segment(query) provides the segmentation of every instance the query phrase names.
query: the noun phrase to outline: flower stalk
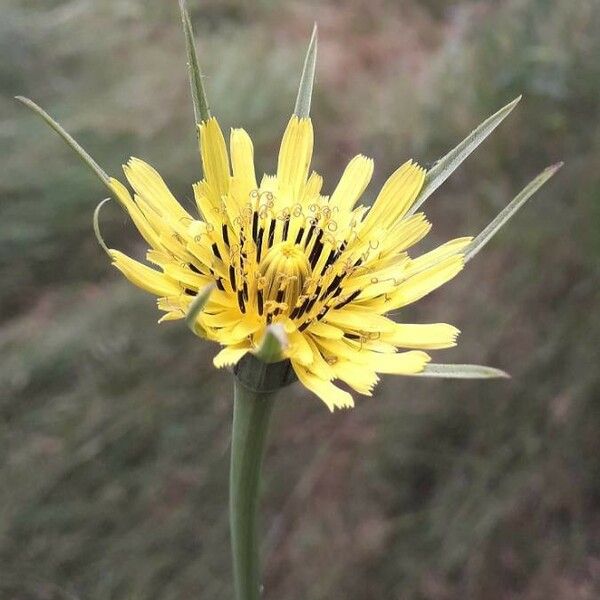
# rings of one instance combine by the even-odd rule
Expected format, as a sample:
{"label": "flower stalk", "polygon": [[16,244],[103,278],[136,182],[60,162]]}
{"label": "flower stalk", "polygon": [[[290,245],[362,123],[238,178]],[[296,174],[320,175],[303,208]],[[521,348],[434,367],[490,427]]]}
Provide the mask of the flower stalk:
{"label": "flower stalk", "polygon": [[260,556],[257,532],[257,517],[260,489],[261,468],[265,452],[270,420],[278,389],[294,380],[288,361],[268,364],[248,355],[236,367],[234,385],[234,403],[231,450],[229,508],[235,596],[235,600],[256,600],[260,598],[261,585]]}
{"label": "flower stalk", "polygon": [[274,404],[275,392],[268,393],[253,391],[246,388],[236,379],[234,386],[234,409],[232,435],[230,478],[230,520],[235,596],[236,600],[258,600],[260,596],[260,565],[257,535],[257,514],[261,468],[272,410]]}

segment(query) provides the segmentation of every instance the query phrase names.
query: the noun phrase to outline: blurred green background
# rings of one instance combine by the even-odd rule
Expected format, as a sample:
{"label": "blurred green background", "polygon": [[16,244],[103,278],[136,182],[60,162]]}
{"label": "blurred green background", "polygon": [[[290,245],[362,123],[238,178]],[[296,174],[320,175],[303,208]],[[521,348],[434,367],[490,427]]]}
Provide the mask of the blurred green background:
{"label": "blurred green background", "polygon": [[[483,119],[522,92],[525,99],[497,131],[424,206],[433,223],[432,242],[479,232],[528,180],[547,165],[564,159],[565,167],[458,278],[405,313],[408,320],[451,322],[463,331],[459,348],[437,354],[436,361],[487,363],[511,371],[512,381],[446,382],[386,377],[372,398],[358,400],[356,410],[333,414],[296,384],[283,394],[277,409],[266,463],[263,505],[266,600],[590,600],[600,598],[600,2],[596,0],[418,1],[189,0],[212,107],[225,126],[244,125],[255,139],[259,170],[272,171],[280,135],[292,109],[304,50],[314,20],[321,27],[314,115],[317,139],[314,166],[325,175],[329,192],[347,161],[361,151],[377,160],[372,192],[396,166],[411,156],[429,166]],[[162,0],[0,0],[0,600],[164,600],[232,598],[226,505],[231,398],[230,376],[211,367],[215,347],[193,338],[179,322],[158,326],[154,300],[125,282],[107,263],[91,232],[91,213],[106,192],[54,134],[13,100],[15,93],[30,96],[44,106],[114,175],[131,154],[153,163],[184,202],[191,201],[191,183],[200,177],[177,2]],[[105,211],[103,229],[112,246],[138,251],[139,238],[115,205]]]}

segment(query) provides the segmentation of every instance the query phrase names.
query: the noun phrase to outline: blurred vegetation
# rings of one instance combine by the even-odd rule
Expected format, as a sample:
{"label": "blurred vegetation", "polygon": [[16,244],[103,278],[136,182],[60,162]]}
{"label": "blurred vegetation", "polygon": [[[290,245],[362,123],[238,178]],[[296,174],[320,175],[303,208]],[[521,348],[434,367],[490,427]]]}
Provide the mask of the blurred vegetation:
{"label": "blurred vegetation", "polygon": [[[509,370],[514,380],[490,383],[421,381],[386,378],[371,400],[359,400],[357,410],[332,416],[298,386],[291,387],[277,411],[267,462],[264,501],[265,598],[305,599],[500,600],[590,600],[600,597],[599,309],[600,205],[600,4],[595,0],[417,1],[362,0],[301,3],[289,0],[191,2],[211,104],[226,126],[243,124],[255,138],[260,170],[272,170],[279,137],[292,106],[305,43],[314,19],[320,26],[320,58],[313,114],[317,133],[316,164],[331,188],[347,160],[360,150],[376,158],[376,184],[410,155],[429,165],[494,110],[522,92],[524,101],[494,135],[426,205],[435,241],[479,231],[543,166],[564,159],[566,166],[457,280],[407,312],[411,320],[452,322],[464,330],[459,348],[439,354],[438,360],[483,362]],[[13,101],[14,94],[28,95],[49,109],[112,174],[132,153],[153,163],[185,203],[199,174],[176,3],[159,0],[3,0],[0,24],[0,311],[0,600],[231,598],[226,502],[230,406],[230,378],[212,367],[214,348],[191,337],[178,323],[155,326],[154,300],[127,285],[108,266],[91,233],[91,212],[105,192],[51,133]],[[103,227],[111,244],[138,253],[138,238],[115,207],[106,211]]]}

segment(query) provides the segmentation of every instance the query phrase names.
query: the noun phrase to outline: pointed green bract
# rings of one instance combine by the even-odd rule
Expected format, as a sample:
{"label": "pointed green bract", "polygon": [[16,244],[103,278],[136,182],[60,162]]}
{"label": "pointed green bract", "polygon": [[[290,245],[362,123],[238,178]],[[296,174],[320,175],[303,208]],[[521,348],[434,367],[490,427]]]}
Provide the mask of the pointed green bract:
{"label": "pointed green bract", "polygon": [[67,144],[94,173],[110,191],[112,195],[114,193],[111,187],[109,177],[104,171],[96,162],[62,126],[57,122],[45,111],[33,101],[27,98],[17,95],[16,99],[27,107],[44,120]]}
{"label": "pointed green bract", "polygon": [[315,23],[312,33],[305,59],[295,106],[294,113],[298,118],[308,118],[310,115],[310,111],[313,88],[315,74],[317,50],[317,26]]}
{"label": "pointed green bract", "polygon": [[201,329],[196,322],[198,316],[206,304],[215,286],[211,284],[200,290],[189,308],[185,318],[186,324],[191,331],[196,334],[199,332],[202,333]]}
{"label": "pointed green bract", "polygon": [[462,364],[439,364],[431,363],[426,366],[422,372],[415,374],[415,376],[445,378],[466,379],[510,378],[509,374],[499,369],[480,365]]}
{"label": "pointed green bract", "polygon": [[209,119],[211,115],[206,95],[203,84],[203,78],[197,57],[195,44],[193,30],[187,6],[186,0],[179,0],[180,9],[184,34],[188,62],[187,64],[195,119],[196,123],[200,123]]}
{"label": "pointed green bract", "polygon": [[99,203],[95,209],[93,215],[93,227],[96,238],[100,246],[112,260],[112,256],[109,249],[102,236],[100,231],[99,222],[99,218],[100,212],[102,208],[105,204],[111,200],[111,198],[106,198]]}
{"label": "pointed green bract", "polygon": [[264,362],[269,363],[280,361],[283,357],[283,351],[287,345],[287,336],[282,325],[280,324],[272,324],[267,327],[266,332],[257,351],[254,353],[256,357]]}
{"label": "pointed green bract", "polygon": [[521,99],[520,95],[487,119],[474,130],[461,142],[436,163],[426,174],[423,186],[417,198],[408,213],[407,217],[415,213],[423,203],[462,163],[494,130],[510,113]]}
{"label": "pointed green bract", "polygon": [[535,192],[540,188],[563,166],[562,162],[548,167],[529,183],[497,216],[473,241],[467,248],[464,255],[465,263],[472,259],[508,221]]}

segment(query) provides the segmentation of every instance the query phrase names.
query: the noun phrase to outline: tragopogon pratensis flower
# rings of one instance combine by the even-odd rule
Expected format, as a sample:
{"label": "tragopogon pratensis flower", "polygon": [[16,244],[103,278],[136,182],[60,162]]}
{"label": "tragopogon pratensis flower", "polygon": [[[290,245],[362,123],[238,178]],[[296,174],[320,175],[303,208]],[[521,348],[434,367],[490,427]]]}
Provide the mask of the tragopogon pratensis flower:
{"label": "tragopogon pratensis flower", "polygon": [[134,157],[123,168],[133,193],[117,179],[109,178],[70,136],[32,101],[20,99],[37,112],[76,150],[125,208],[149,247],[146,265],[104,245],[115,266],[136,286],[158,297],[158,308],[165,313],[160,321],[186,319],[196,334],[223,346],[213,360],[216,367],[233,366],[249,352],[264,358],[265,340],[275,335],[277,352],[267,360],[289,360],[298,379],[331,409],[353,406],[352,394],[336,385],[341,383],[359,393],[370,395],[381,374],[469,377],[506,376],[501,370],[471,365],[431,364],[429,351],[455,346],[459,330],[447,323],[413,324],[395,321],[392,316],[452,279],[510,217],[561,165],[550,166],[528,185],[477,238],[459,237],[417,257],[411,248],[428,234],[431,226],[418,207],[513,109],[519,98],[490,117],[427,172],[410,159],[390,176],[370,207],[359,202],[372,177],[374,161],[360,154],[351,160],[330,195],[322,193],[322,177],[312,170],[313,126],[309,114],[316,49],[316,29],[310,44],[295,110],[283,135],[275,174],[256,177],[252,140],[244,129],[231,129],[228,149],[218,121],[210,114],[194,52],[190,22],[184,14],[191,78],[204,179],[193,186],[197,208],[192,213],[182,207],[154,168]]}
{"label": "tragopogon pratensis flower", "polygon": [[174,198],[156,170],[135,157],[123,167],[134,196],[116,179],[110,180],[114,190],[150,248],[146,257],[155,268],[140,263],[117,250],[110,250],[114,265],[134,284],[158,297],[158,308],[166,313],[161,320],[184,319],[197,295],[209,286],[216,286],[197,318],[197,334],[224,346],[214,359],[215,367],[231,365],[259,347],[269,325],[280,324],[287,338],[282,357],[289,359],[299,380],[331,408],[353,406],[353,396],[333,383],[338,379],[359,393],[370,395],[381,374],[414,375],[423,371],[431,356],[425,351],[455,346],[459,330],[446,323],[422,324],[397,323],[387,314],[413,303],[453,278],[463,268],[465,248],[473,241],[470,237],[457,238],[416,258],[409,249],[427,234],[431,226],[423,213],[408,214],[423,185],[426,170],[409,160],[387,179],[371,208],[359,203],[373,173],[373,160],[361,155],[352,158],[331,195],[322,194],[322,177],[310,170],[313,147],[313,126],[310,118],[291,117],[280,147],[276,173],[256,179],[252,141],[244,129],[231,130],[228,153],[222,130],[214,117],[200,124],[200,144],[204,179],[193,186],[198,213],[191,214]]}
{"label": "tragopogon pratensis flower", "polygon": [[406,216],[423,185],[425,170],[409,160],[387,180],[371,209],[358,203],[373,174],[373,160],[360,155],[351,160],[331,196],[321,194],[322,178],[310,169],[313,146],[313,127],[310,119],[292,117],[287,126],[280,149],[276,175],[265,175],[257,184],[251,138],[242,128],[230,131],[230,160],[221,128],[214,117],[200,125],[201,151],[204,179],[193,187],[199,214],[192,215],[179,204],[156,171],[140,159],[131,159],[123,170],[136,195],[132,196],[120,182],[111,179],[115,191],[150,248],[146,257],[157,269],[140,263],[117,250],[110,250],[114,265],[134,284],[158,297],[158,308],[166,313],[161,320],[183,319],[195,297],[210,284],[216,286],[197,318],[197,333],[224,346],[214,359],[215,367],[231,365],[259,347],[268,325],[280,323],[287,337],[284,352],[300,381],[331,408],[353,406],[352,396],[331,382],[339,379],[361,394],[370,394],[381,372],[404,375],[420,373],[431,358],[424,350],[454,347],[459,330],[444,323],[420,325],[396,323],[385,314],[416,301],[454,277],[463,267],[463,252],[472,238],[458,238],[417,258],[409,256],[409,249],[429,232],[430,224],[422,213]]}

